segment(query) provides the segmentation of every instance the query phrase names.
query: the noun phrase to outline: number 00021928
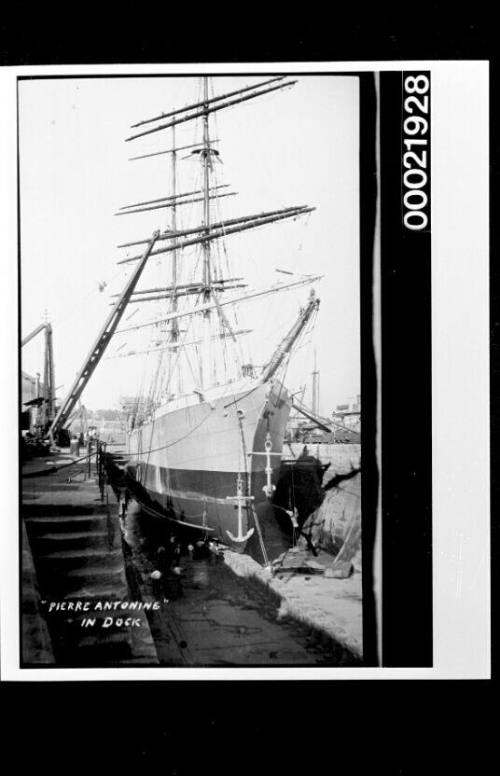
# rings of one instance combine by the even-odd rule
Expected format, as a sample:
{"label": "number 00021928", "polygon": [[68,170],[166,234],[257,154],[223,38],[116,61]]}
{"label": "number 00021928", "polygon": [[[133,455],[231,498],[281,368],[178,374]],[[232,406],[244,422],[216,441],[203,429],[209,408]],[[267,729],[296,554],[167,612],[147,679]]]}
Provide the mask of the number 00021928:
{"label": "number 00021928", "polygon": [[429,203],[429,148],[430,126],[430,78],[422,73],[417,75],[408,75],[404,78],[403,139],[402,177],[403,181],[403,223],[406,228],[413,231],[425,230],[429,223],[428,207]]}

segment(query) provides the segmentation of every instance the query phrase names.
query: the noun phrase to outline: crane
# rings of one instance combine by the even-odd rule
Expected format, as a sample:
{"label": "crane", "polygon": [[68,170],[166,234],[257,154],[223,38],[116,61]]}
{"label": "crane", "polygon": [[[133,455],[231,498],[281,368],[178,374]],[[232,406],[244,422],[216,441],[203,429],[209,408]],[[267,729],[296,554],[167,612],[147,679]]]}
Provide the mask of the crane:
{"label": "crane", "polygon": [[60,407],[49,428],[47,434],[52,443],[58,432],[63,428],[70,418],[72,412],[102,357],[114,333],[132,295],[153,248],[161,232],[158,230],[153,233],[141,258],[120,296],[108,315],[104,324],[100,330],[92,347]]}
{"label": "crane", "polygon": [[[360,431],[346,426],[346,425],[336,420],[324,418],[314,411],[309,409],[299,401],[297,399],[291,403],[293,408],[312,422],[317,427],[326,432],[330,432],[336,429],[347,431],[356,437],[360,437]],[[352,414],[360,414],[358,413],[349,413]]]}
{"label": "crane", "polygon": [[23,347],[42,331],[45,331],[44,375],[43,380],[43,392],[41,404],[42,409],[41,414],[41,425],[46,429],[53,421],[55,413],[55,397],[54,374],[53,349],[52,340],[52,325],[46,321],[36,327],[36,328],[22,340],[21,345]]}

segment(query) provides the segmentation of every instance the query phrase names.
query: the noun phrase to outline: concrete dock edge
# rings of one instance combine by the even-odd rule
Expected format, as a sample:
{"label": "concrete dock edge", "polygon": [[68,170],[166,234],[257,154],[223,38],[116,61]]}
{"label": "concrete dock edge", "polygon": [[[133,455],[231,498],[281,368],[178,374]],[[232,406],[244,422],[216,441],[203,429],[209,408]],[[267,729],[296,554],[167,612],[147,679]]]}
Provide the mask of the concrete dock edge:
{"label": "concrete dock edge", "polygon": [[[353,597],[353,589],[361,588],[361,579],[340,580],[327,578],[320,575],[309,578],[312,585],[306,582],[298,588],[273,576],[270,569],[263,567],[250,556],[236,553],[230,550],[224,550],[224,561],[227,567],[239,577],[256,580],[278,596],[281,602],[278,616],[289,616],[308,625],[314,631],[324,634],[346,650],[359,663],[362,659],[363,650],[362,635],[362,607],[361,596]],[[328,598],[329,607],[321,606],[321,599],[325,600],[325,593]],[[335,614],[336,602],[339,613]],[[349,610],[346,617],[346,608]],[[321,595],[316,594],[321,590]]]}

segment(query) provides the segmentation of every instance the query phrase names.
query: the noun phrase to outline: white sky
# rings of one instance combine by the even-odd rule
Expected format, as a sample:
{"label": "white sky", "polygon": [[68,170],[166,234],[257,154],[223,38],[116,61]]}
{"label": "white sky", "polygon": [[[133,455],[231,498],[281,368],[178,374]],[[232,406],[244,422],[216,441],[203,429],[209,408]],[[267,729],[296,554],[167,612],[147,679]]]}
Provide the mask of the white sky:
{"label": "white sky", "polygon": [[[21,81],[19,88],[21,209],[21,276],[22,336],[40,324],[46,309],[54,328],[55,379],[62,399],[110,310],[110,294],[119,292],[126,281],[125,266],[115,263],[126,255],[116,244],[149,236],[155,229],[169,226],[169,209],[117,218],[113,214],[122,205],[169,195],[169,155],[128,163],[128,157],[172,147],[170,129],[124,144],[132,123],[199,100],[200,78],[79,78]],[[276,267],[299,273],[325,274],[316,289],[322,303],[314,332],[291,364],[287,382],[292,389],[307,381],[309,403],[314,348],[320,372],[320,409],[325,413],[359,392],[359,140],[358,79],[339,76],[301,76],[294,88],[276,92],[219,112],[211,122],[224,165],[216,165],[219,182],[229,183],[238,196],[220,200],[226,218],[302,204],[318,207],[309,217],[279,223],[227,238],[227,249],[236,276],[245,275],[251,287],[260,288],[291,278],[275,272]],[[250,343],[255,363],[264,363],[309,296],[308,286],[246,304],[239,323],[256,331]],[[98,367],[81,400],[92,409],[117,406],[119,396],[137,393],[140,359],[104,359]],[[23,349],[23,369],[32,374],[43,371],[43,344],[40,336]],[[179,162],[178,192],[198,188],[199,163],[189,160]],[[212,80],[214,93],[224,93],[267,78],[217,77]],[[191,144],[200,138],[192,121],[177,127],[177,145]],[[201,212],[189,207],[178,209],[182,227],[200,223]],[[128,338],[118,334],[105,355],[111,355]],[[145,320],[154,317],[154,307],[146,305]],[[104,292],[98,292],[99,281],[109,282]],[[168,253],[160,265],[168,273]],[[188,253],[182,266],[194,266]]]}

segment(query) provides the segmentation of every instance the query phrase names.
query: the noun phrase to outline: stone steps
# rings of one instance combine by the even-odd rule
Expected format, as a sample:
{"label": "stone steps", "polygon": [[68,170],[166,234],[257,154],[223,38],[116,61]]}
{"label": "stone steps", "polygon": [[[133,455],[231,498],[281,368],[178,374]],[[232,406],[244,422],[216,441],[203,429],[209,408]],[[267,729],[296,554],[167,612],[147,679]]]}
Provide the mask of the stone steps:
{"label": "stone steps", "polygon": [[55,600],[70,598],[97,598],[104,590],[113,591],[118,598],[127,596],[127,590],[124,572],[121,566],[113,568],[103,568],[99,566],[89,566],[85,568],[73,569],[45,570],[45,574],[42,569],[39,573],[39,580],[45,596]]}
{"label": "stone steps", "polygon": [[[140,613],[141,627],[130,625],[103,627],[104,617],[125,620],[139,616],[134,611],[120,610],[92,611],[92,604],[85,613],[49,608],[50,603],[76,599],[106,602],[128,600],[129,596],[118,516],[116,512],[110,513],[108,506],[101,501],[94,483],[88,480],[80,483],[75,479],[71,485],[56,475],[44,479],[39,485],[31,480],[22,512],[35,565],[45,618],[49,627],[56,664],[68,666],[100,666],[126,664],[157,664],[158,660],[146,613]],[[94,623],[83,628],[84,618],[95,619]]]}
{"label": "stone steps", "polygon": [[84,571],[102,567],[108,569],[116,566],[123,567],[123,557],[121,548],[112,550],[89,547],[83,550],[63,549],[50,552],[39,553],[37,559],[37,565],[43,568],[49,568],[51,572],[67,572],[76,569],[80,569]]}
{"label": "stone steps", "polygon": [[107,525],[108,515],[104,513],[102,514],[48,516],[26,517],[25,522],[30,538],[32,533],[37,534],[55,532],[88,532],[97,529],[101,530]]}
{"label": "stone steps", "polygon": [[101,530],[93,532],[80,531],[68,532],[61,532],[41,533],[37,535],[33,535],[32,540],[40,554],[46,554],[58,551],[58,547],[70,550],[79,550],[84,551],[88,549],[113,549],[114,545],[116,541],[116,537],[111,537],[107,530]]}

